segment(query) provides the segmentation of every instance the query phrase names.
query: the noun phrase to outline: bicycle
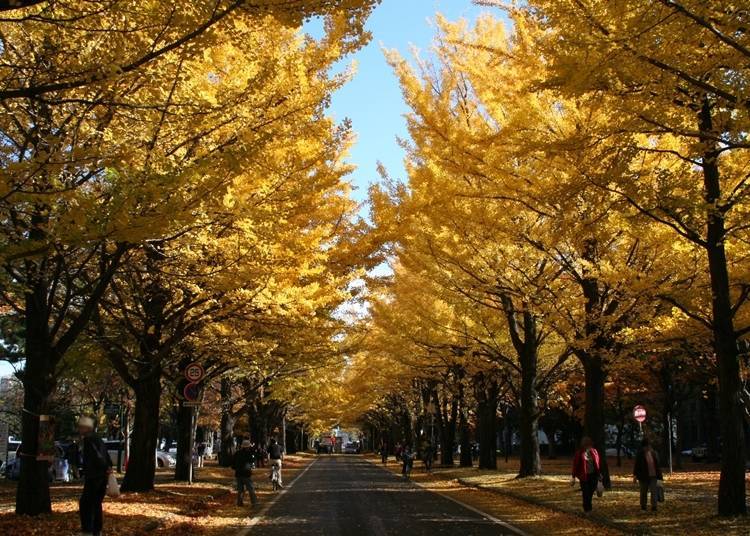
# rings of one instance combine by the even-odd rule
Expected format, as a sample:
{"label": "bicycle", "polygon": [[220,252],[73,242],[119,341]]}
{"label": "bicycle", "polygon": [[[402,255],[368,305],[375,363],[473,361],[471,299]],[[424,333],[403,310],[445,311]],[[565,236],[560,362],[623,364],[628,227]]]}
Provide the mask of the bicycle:
{"label": "bicycle", "polygon": [[277,490],[281,489],[281,475],[279,466],[276,464],[272,464],[272,471],[270,477],[273,491],[277,491]]}

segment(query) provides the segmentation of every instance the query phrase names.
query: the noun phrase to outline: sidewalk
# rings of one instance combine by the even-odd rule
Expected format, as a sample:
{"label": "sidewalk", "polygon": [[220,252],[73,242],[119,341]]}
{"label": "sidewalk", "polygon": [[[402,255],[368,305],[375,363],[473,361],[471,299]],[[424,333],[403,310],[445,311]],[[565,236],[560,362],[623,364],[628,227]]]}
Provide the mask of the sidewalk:
{"label": "sidewalk", "polygon": [[[586,534],[595,534],[599,536],[620,536],[623,532],[579,517],[568,512],[542,507],[525,500],[507,495],[500,495],[492,490],[486,489],[460,481],[459,478],[477,474],[478,469],[462,468],[448,469],[434,468],[432,473],[428,474],[424,472],[421,462],[417,461],[412,476],[412,480],[429,490],[437,492],[460,501],[480,511],[507,522],[531,536],[575,536]],[[401,467],[391,456],[386,468],[398,475],[401,471]],[[372,463],[382,466],[379,457],[367,456]]]}
{"label": "sidewalk", "polygon": [[[689,465],[690,471],[678,472],[665,480],[666,500],[656,515],[640,511],[638,487],[632,483],[631,468],[628,462],[621,468],[611,467],[614,487],[601,498],[595,498],[593,514],[583,515],[580,504],[580,491],[571,487],[567,460],[543,461],[546,475],[538,478],[515,479],[516,460],[511,460],[507,465],[500,461],[498,471],[481,471],[475,468],[436,468],[431,475],[426,475],[418,462],[415,479],[435,485],[448,486],[490,495],[490,504],[497,503],[497,508],[510,508],[507,515],[497,515],[532,534],[636,534],[704,536],[750,535],[750,520],[746,518],[738,519],[723,519],[715,515],[719,473],[713,467],[702,465]],[[514,504],[527,511],[528,526],[512,520]],[[389,470],[398,471],[398,466],[391,460]]]}
{"label": "sidewalk", "polygon": [[[104,534],[136,536],[178,536],[182,535],[215,536],[235,535],[238,527],[246,526],[255,512],[248,507],[237,507],[233,473],[231,469],[219,467],[210,461],[205,468],[197,470],[196,482],[192,485],[171,480],[172,470],[158,470],[155,490],[149,493],[125,494],[116,499],[106,498],[104,504]],[[53,514],[37,518],[20,518],[13,513],[16,483],[0,479],[0,534],[70,536],[79,534],[78,503],[81,488],[79,484],[54,484],[51,488]],[[315,458],[311,454],[290,455],[285,459],[284,478],[289,481]],[[253,477],[261,506],[272,498],[273,493],[267,477],[268,467],[255,470]]]}

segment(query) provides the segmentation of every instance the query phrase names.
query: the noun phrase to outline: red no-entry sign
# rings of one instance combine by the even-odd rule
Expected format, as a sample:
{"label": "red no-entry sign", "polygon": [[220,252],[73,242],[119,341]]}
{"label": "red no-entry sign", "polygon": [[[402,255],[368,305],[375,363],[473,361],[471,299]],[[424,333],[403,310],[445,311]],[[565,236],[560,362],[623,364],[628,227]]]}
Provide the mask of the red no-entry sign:
{"label": "red no-entry sign", "polygon": [[637,422],[641,423],[645,422],[647,417],[647,412],[645,407],[640,405],[636,405],[633,411],[634,418]]}

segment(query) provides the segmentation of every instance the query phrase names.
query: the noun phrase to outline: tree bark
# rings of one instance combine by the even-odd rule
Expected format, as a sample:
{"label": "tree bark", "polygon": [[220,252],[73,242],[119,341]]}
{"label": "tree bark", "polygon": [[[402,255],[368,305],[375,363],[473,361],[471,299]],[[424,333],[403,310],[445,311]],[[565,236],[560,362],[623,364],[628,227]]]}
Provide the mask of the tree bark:
{"label": "tree bark", "polygon": [[702,164],[704,183],[704,192],[707,210],[706,245],[712,294],[712,317],[713,343],[718,365],[720,424],[723,445],[718,502],[718,513],[723,516],[743,515],[747,514],[745,479],[745,437],[743,425],[742,392],[742,382],[730,287],[730,280],[725,247],[726,233],[724,215],[718,207],[722,202],[720,176],[718,161],[720,150],[715,141],[711,104],[706,96],[699,117],[699,126],[703,143],[707,148],[704,154]]}
{"label": "tree bark", "polygon": [[606,373],[603,368],[603,364],[600,358],[589,355],[588,357],[582,360],[585,374],[585,398],[584,433],[593,440],[594,446],[600,454],[601,460],[601,472],[604,484],[607,489],[611,489],[611,482],[606,454],[605,407],[605,392],[604,388]]}
{"label": "tree bark", "polygon": [[134,421],[130,449],[130,457],[121,488],[127,492],[146,492],[154,489],[157,444],[158,440],[161,385],[160,386],[161,373],[160,368],[158,373],[153,373],[133,386],[135,393]]}
{"label": "tree bark", "polygon": [[523,357],[521,364],[521,388],[519,424],[520,446],[520,465],[518,474],[519,478],[541,475],[541,464],[539,448],[538,425],[539,417],[537,385],[537,356],[535,351]]}
{"label": "tree bark", "polygon": [[235,419],[231,406],[232,384],[228,378],[222,378],[220,386],[221,406],[222,410],[220,426],[220,451],[218,455],[218,462],[220,466],[225,467],[231,466],[235,453],[234,429]]}
{"label": "tree bark", "polygon": [[26,350],[27,360],[22,376],[24,391],[24,410],[22,414],[22,442],[20,450],[20,478],[17,489],[16,502],[16,514],[32,516],[51,512],[51,504],[48,475],[48,462],[35,460],[38,450],[39,416],[48,410],[50,398],[55,388],[54,375],[50,367],[50,360],[46,357],[52,349],[42,347],[43,340],[28,337]]}
{"label": "tree bark", "polygon": [[[441,460],[441,464],[447,466],[454,466],[453,452],[456,438],[456,429],[458,410],[458,401],[456,397],[452,397],[449,408],[443,409],[439,409],[440,420]],[[435,396],[435,404],[438,404],[437,393]],[[435,448],[434,443],[431,447]]]}
{"label": "tree bark", "polygon": [[496,446],[497,436],[497,411],[499,395],[499,387],[497,381],[487,379],[481,373],[475,386],[477,403],[477,425],[479,444],[479,468],[497,470]]}
{"label": "tree bark", "polygon": [[462,406],[459,415],[459,430],[460,452],[460,467],[473,467],[473,462],[471,450],[470,433],[467,414],[468,409],[465,406],[465,402],[462,401]]}
{"label": "tree bark", "polygon": [[188,481],[190,476],[190,470],[192,462],[192,452],[191,445],[193,421],[193,414],[194,408],[186,407],[180,404],[177,415],[177,446],[175,470],[175,480],[180,481]]}

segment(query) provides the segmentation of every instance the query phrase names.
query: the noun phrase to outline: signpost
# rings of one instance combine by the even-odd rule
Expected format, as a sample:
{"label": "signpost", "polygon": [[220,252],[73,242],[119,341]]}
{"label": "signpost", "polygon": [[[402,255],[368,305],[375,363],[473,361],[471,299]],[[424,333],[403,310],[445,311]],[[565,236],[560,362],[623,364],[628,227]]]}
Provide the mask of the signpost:
{"label": "signpost", "polygon": [[647,412],[645,407],[641,405],[634,406],[633,415],[634,419],[639,423],[641,435],[643,435],[643,424],[647,418]]}
{"label": "signpost", "polygon": [[191,363],[185,368],[184,373],[187,380],[191,383],[197,383],[201,381],[205,376],[205,371],[202,365],[198,363]]}
{"label": "signpost", "polygon": [[188,402],[195,402],[198,398],[200,393],[200,389],[199,384],[195,383],[188,383],[183,390],[184,399]]}
{"label": "signpost", "polygon": [[189,383],[183,388],[183,394],[185,399],[182,403],[183,407],[190,408],[191,422],[189,452],[190,460],[188,480],[189,484],[193,484],[193,457],[195,441],[195,423],[196,415],[195,408],[202,406],[199,400],[200,392],[200,382],[205,378],[205,368],[200,364],[195,362],[186,366],[184,370],[184,375]]}

